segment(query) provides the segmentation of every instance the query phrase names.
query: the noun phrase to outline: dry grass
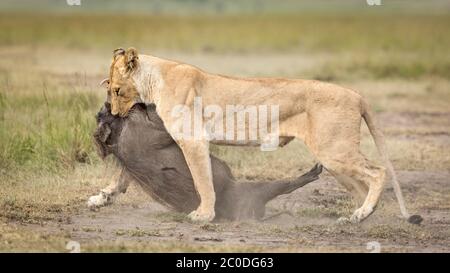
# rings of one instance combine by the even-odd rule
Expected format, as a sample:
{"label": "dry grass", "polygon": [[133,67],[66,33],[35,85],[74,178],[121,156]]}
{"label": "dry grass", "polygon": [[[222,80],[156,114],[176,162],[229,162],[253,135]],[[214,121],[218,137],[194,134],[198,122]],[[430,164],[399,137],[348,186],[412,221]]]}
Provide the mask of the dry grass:
{"label": "dry grass", "polygon": [[[377,112],[387,136],[390,154],[396,168],[402,170],[450,171],[449,119],[450,73],[448,16],[404,15],[374,15],[370,17],[347,15],[282,16],[278,15],[215,17],[125,16],[112,22],[107,15],[81,15],[59,16],[3,14],[0,18],[0,135],[0,251],[64,251],[68,234],[37,232],[12,223],[45,225],[50,222],[66,223],[85,203],[87,197],[106,185],[113,177],[104,174],[114,169],[112,162],[106,169],[95,153],[91,137],[95,124],[94,115],[102,103],[104,92],[97,84],[106,73],[111,50],[119,46],[136,46],[146,53],[159,52],[164,56],[178,58],[215,72],[246,75],[269,75],[330,80],[361,91]],[[227,162],[237,177],[254,180],[294,176],[311,166],[314,160],[302,144],[296,141],[272,153],[263,153],[254,148],[213,147],[213,153]],[[192,245],[184,244],[115,242],[108,244],[92,243],[85,246],[86,251],[245,251],[263,251],[260,247]],[[342,200],[334,208],[315,210],[298,210],[299,217],[314,217],[319,213],[334,217],[347,214],[350,209],[348,200]],[[444,207],[441,200],[449,200],[446,193],[427,192],[417,200],[431,207]],[[378,159],[372,141],[364,127],[362,148],[369,157]],[[121,200],[123,205],[130,205],[147,198],[132,190],[131,195]],[[392,226],[365,231],[369,235],[390,237]],[[179,215],[161,215],[168,221],[183,221]],[[334,251],[332,247],[314,247],[313,251]],[[272,251],[292,251],[285,248]]]}
{"label": "dry grass", "polygon": [[[286,15],[207,16],[168,16],[154,15],[148,16],[128,15],[114,16],[113,20],[110,15],[88,15],[84,14],[59,16],[42,14],[2,14],[0,21],[1,28],[0,45],[5,46],[15,45],[54,46],[76,49],[87,49],[96,48],[109,49],[123,44],[156,49],[191,51],[225,52],[286,51],[306,50],[310,52],[324,51],[338,53],[345,51],[365,53],[376,50],[369,55],[376,57],[373,53],[419,52],[428,56],[446,57],[438,54],[448,49],[449,42],[447,26],[450,18],[446,15],[412,15],[362,13],[358,14],[321,15],[319,14]],[[111,35],[118,32],[121,35]]]}

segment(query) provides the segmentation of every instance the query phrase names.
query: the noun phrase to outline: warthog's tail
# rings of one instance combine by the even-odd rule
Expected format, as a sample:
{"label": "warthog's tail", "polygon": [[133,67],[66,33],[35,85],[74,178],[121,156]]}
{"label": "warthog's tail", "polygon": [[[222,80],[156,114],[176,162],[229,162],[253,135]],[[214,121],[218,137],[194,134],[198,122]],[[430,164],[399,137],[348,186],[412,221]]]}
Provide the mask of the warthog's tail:
{"label": "warthog's tail", "polygon": [[257,185],[259,198],[265,202],[267,202],[280,195],[292,193],[295,190],[304,186],[309,183],[318,179],[319,175],[322,171],[322,164],[316,164],[310,171],[296,178],[292,179],[278,181],[255,183]]}
{"label": "warthog's tail", "polygon": [[383,160],[388,173],[391,177],[394,190],[400,209],[402,216],[407,219],[410,223],[419,224],[424,219],[419,215],[410,215],[406,208],[405,203],[401,189],[400,185],[397,179],[396,173],[390,160],[388,156],[386,147],[385,138],[382,132],[377,127],[369,106],[364,100],[362,103],[362,116],[366,123],[373,138],[378,151],[381,156]]}

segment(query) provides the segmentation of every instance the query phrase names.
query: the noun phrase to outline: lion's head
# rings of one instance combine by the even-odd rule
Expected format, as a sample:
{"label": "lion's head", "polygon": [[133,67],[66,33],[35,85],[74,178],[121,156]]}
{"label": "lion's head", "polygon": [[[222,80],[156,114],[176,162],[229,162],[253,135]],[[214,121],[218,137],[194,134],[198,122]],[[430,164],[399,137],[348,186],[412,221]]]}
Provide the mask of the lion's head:
{"label": "lion's head", "polygon": [[107,92],[108,100],[111,104],[111,113],[114,115],[125,116],[135,103],[140,102],[139,96],[131,75],[138,65],[138,54],[136,49],[130,48],[126,50],[121,48],[114,50],[113,57],[110,68],[110,73],[109,78],[102,81],[102,84],[107,83]]}

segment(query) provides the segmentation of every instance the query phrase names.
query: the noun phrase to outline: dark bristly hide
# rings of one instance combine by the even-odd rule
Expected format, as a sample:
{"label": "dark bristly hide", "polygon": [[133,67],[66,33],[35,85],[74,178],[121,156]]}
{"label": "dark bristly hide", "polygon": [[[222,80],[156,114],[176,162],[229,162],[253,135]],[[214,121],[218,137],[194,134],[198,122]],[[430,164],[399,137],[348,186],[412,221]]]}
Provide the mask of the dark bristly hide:
{"label": "dark bristly hide", "polygon": [[[110,153],[114,154],[123,166],[126,176],[131,177],[155,200],[179,212],[188,213],[196,209],[200,201],[195,189],[192,177],[186,163],[182,152],[166,130],[162,122],[156,113],[154,105],[136,104],[125,119],[110,115],[110,106],[106,103],[97,115],[97,128],[94,137],[100,156],[104,158]],[[264,216],[266,203],[277,196],[289,193],[317,179],[322,170],[321,165],[316,165],[307,173],[299,177],[289,180],[240,183],[236,182],[227,164],[221,160],[211,155],[211,160],[214,186],[216,194],[216,219],[236,220],[253,218],[258,219]]]}

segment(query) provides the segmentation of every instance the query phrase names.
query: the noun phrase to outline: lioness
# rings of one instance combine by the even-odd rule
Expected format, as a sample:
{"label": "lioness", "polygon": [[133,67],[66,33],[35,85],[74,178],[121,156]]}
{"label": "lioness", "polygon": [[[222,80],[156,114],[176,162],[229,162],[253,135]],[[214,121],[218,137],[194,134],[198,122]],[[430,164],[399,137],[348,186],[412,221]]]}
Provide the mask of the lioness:
{"label": "lioness", "polygon": [[[111,97],[112,113],[125,116],[130,108],[137,102],[154,103],[158,114],[169,132],[181,149],[193,177],[195,186],[201,200],[199,207],[189,215],[192,220],[209,221],[214,218],[215,193],[212,180],[211,163],[209,152],[209,142],[223,144],[255,145],[252,141],[244,141],[177,138],[180,125],[179,117],[173,115],[173,109],[181,105],[193,110],[196,97],[201,97],[203,105],[215,105],[224,109],[229,105],[276,105],[280,108],[278,117],[280,146],[295,138],[302,140],[316,158],[362,205],[353,214],[349,220],[353,222],[360,222],[371,214],[376,207],[385,184],[385,176],[386,170],[391,177],[401,213],[406,218],[410,217],[405,206],[403,196],[392,165],[387,155],[385,141],[382,133],[378,128],[368,105],[358,92],[333,84],[318,81],[276,78],[239,78],[208,73],[191,65],[163,59],[148,55],[139,55],[134,47],[127,50],[115,49],[110,69],[109,79],[105,79]],[[366,122],[379,152],[386,166],[380,166],[365,158],[359,150],[361,118]],[[207,122],[224,122],[212,119]],[[117,100],[121,97],[127,99]]]}

